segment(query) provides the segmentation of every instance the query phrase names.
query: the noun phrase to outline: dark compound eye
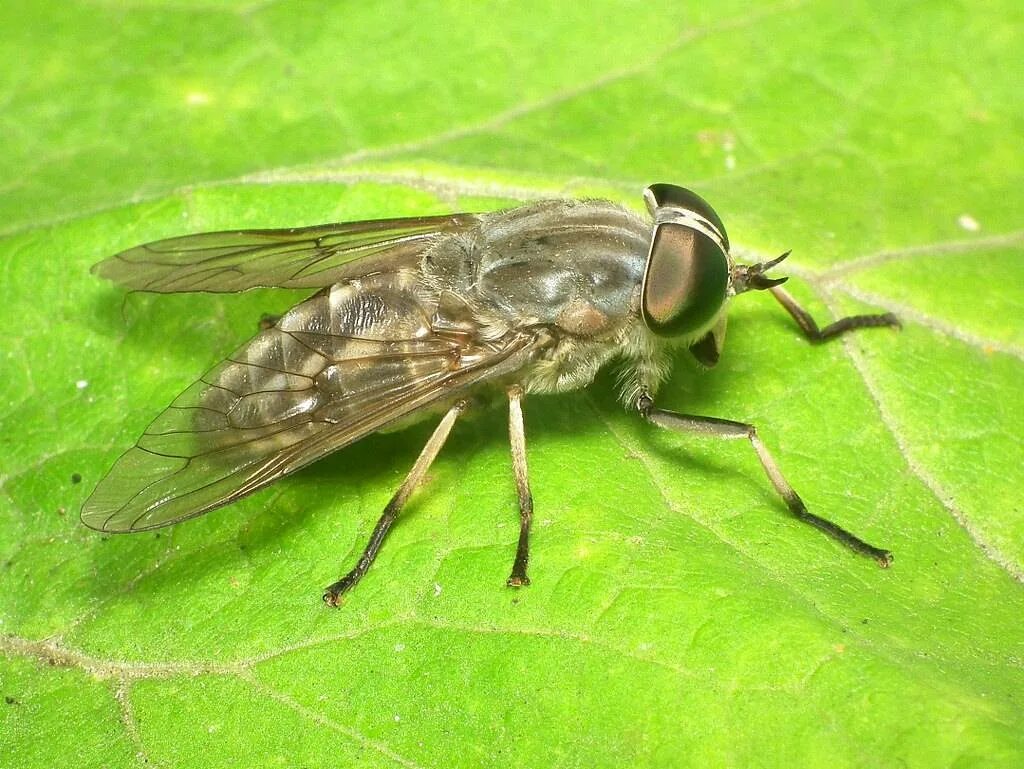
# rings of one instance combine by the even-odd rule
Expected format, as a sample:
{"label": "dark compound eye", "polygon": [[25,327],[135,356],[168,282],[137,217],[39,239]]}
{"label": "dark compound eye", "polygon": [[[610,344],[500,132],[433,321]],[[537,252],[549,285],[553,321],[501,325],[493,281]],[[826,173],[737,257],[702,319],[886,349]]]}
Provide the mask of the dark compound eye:
{"label": "dark compound eye", "polygon": [[644,322],[652,332],[662,336],[680,336],[696,332],[710,322],[720,311],[725,301],[728,286],[729,268],[728,258],[718,243],[704,232],[689,226],[678,224],[656,224],[642,286],[642,310]]}
{"label": "dark compound eye", "polygon": [[730,247],[727,233],[721,219],[712,207],[701,197],[692,191],[672,184],[659,183],[648,186],[644,193],[644,198],[650,214],[657,219],[660,208],[665,216],[670,216],[674,212],[682,213],[691,212],[708,221],[717,229],[723,243],[724,249],[728,252]]}

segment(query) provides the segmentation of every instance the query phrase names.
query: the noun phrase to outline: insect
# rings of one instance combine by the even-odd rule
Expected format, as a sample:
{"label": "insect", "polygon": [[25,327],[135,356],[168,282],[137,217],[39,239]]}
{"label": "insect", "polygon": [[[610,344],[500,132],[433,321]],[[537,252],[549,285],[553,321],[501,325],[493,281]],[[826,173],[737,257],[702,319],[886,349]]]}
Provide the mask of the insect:
{"label": "insect", "polygon": [[106,532],[143,531],[175,523],[233,502],[371,433],[440,414],[440,420],[412,468],[384,510],[361,557],[351,570],[324,590],[324,601],[334,606],[368,571],[394,522],[475,395],[507,395],[511,452],[520,513],[519,540],[507,585],[528,586],[529,536],[534,510],[527,469],[522,403],[525,394],[573,391],[589,385],[601,367],[617,362],[622,368],[621,400],[642,418],[659,427],[716,438],[749,440],[768,478],[793,515],[885,568],[893,556],[806,509],[751,424],[669,411],[655,406],[656,388],[668,376],[671,351],[686,349],[704,366],[715,366],[723,346],[727,308],[737,294],[766,289],[778,300],[810,341],[820,342],[856,328],[900,325],[892,314],[851,316],[821,328],[768,271],[789,255],[754,265],[734,264],[724,224],[711,206],[694,192],[670,184],[654,184],[643,195],[653,222],[607,200],[545,200],[498,212],[364,221],[293,229],[228,231],[182,236],[135,247],[97,264],[93,271],[131,289],[154,292],[238,292],[258,286],[319,289],[279,318],[263,322],[262,331],[179,395],[102,479],[81,510],[85,525]]}

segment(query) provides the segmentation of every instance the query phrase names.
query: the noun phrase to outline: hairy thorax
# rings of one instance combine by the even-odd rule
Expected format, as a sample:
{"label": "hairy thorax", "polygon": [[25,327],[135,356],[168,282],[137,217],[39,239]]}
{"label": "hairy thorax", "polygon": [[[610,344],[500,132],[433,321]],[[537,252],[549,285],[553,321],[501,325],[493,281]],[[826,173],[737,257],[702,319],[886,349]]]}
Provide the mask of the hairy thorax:
{"label": "hairy thorax", "polygon": [[615,359],[621,359],[627,372],[623,390],[637,389],[629,382],[638,377],[657,377],[664,368],[661,344],[644,327],[639,314],[640,287],[650,238],[650,226],[632,212],[610,203],[567,201],[545,201],[511,215],[500,213],[483,216],[479,227],[467,232],[440,237],[425,253],[421,265],[425,289],[435,295],[442,310],[437,320],[438,325],[464,329],[491,339],[526,330],[541,339],[530,364],[518,373],[518,382],[530,392],[556,392],[576,390],[590,384],[599,369]]}

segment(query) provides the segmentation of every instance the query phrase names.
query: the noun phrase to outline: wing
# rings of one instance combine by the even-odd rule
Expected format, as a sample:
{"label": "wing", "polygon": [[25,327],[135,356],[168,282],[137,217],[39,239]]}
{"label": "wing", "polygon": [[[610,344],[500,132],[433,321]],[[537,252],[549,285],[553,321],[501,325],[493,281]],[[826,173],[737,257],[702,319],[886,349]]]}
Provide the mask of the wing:
{"label": "wing", "polygon": [[477,383],[512,373],[527,364],[537,343],[532,335],[514,333],[494,341],[469,341],[467,336],[435,333],[430,326],[438,304],[421,296],[414,272],[373,275],[329,288],[293,308],[273,328],[264,331],[182,393],[147,429],[135,446],[123,454],[82,507],[82,520],[88,527],[110,532],[138,531],[163,526],[225,505],[358,439],[428,407],[450,403]]}
{"label": "wing", "polygon": [[463,214],[367,221],[288,229],[226,231],[175,237],[135,247],[100,262],[92,270],[97,274],[132,289],[155,292],[235,292],[257,287],[320,288],[353,276],[374,271],[377,263],[390,269],[411,264],[429,241],[438,234],[465,230],[479,222],[476,214]]}

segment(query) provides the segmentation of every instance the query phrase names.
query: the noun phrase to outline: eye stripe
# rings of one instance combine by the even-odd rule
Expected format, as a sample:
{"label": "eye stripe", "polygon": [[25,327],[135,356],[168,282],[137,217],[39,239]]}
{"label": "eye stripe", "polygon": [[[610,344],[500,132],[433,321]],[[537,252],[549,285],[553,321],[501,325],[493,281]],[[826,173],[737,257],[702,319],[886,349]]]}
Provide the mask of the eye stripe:
{"label": "eye stripe", "polygon": [[715,235],[714,239],[718,241],[727,255],[730,248],[728,235],[720,217],[711,205],[699,195],[691,190],[675,185],[663,183],[655,183],[646,188],[644,192],[644,199],[650,213],[656,219],[655,223],[675,223],[688,224],[692,222],[696,224],[695,228],[706,232],[709,228]]}
{"label": "eye stripe", "polygon": [[722,233],[715,223],[694,210],[667,206],[661,206],[656,211],[654,221],[656,229],[665,224],[674,224],[689,227],[699,231],[711,238],[723,251],[728,252],[728,246]]}

